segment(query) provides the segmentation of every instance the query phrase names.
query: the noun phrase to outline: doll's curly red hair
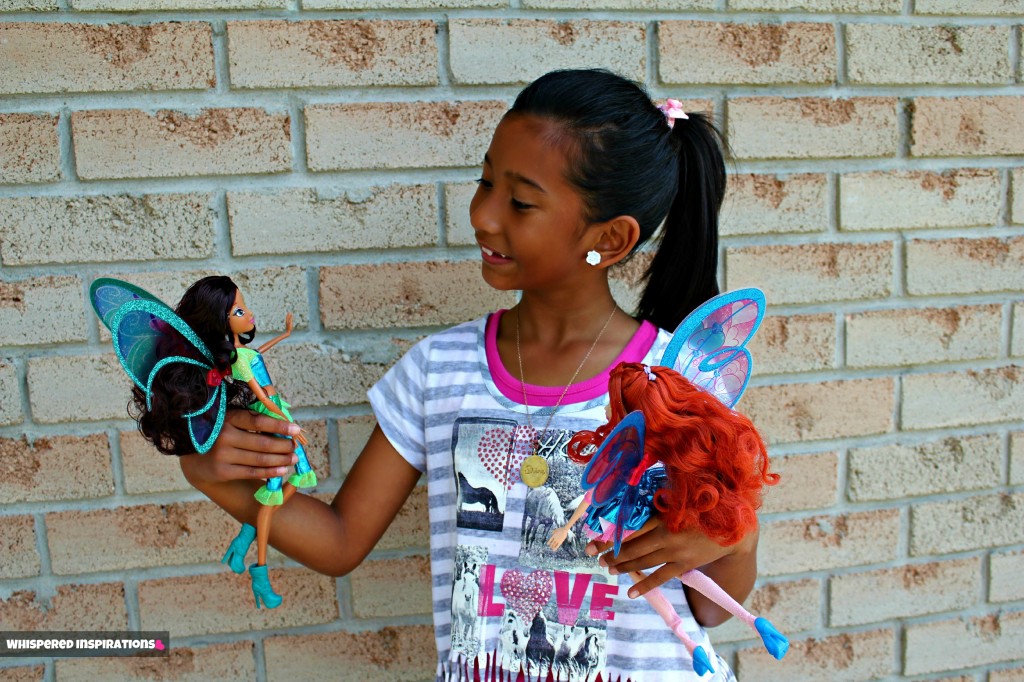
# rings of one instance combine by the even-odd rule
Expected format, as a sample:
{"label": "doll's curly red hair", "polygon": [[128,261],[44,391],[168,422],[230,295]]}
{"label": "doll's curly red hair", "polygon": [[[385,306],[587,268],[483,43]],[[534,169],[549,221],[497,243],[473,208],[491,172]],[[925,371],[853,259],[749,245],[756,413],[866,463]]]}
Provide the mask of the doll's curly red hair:
{"label": "doll's curly red hair", "polygon": [[756,510],[761,506],[763,486],[777,484],[780,475],[770,472],[766,446],[753,424],[747,417],[732,410],[708,392],[696,386],[673,369],[660,366],[648,367],[656,379],[650,380],[644,365],[637,363],[621,363],[611,372],[609,386],[611,415],[609,422],[596,430],[577,432],[568,445],[570,459],[579,463],[587,462],[609,433],[629,412],[640,410],[645,416],[645,447],[643,469],[661,461],[666,469],[669,484],[656,494],[654,503],[667,527],[674,532],[696,529],[724,546],[735,544],[757,526]]}

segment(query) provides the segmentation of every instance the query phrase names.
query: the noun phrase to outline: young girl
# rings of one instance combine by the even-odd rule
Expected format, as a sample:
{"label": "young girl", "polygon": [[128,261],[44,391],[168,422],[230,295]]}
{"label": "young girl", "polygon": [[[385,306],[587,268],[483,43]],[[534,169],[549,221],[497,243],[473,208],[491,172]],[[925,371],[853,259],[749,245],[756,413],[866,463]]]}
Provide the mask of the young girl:
{"label": "young girl", "polygon": [[[345,575],[362,561],[389,525],[424,472],[428,486],[438,679],[510,679],[629,680],[732,679],[728,666],[714,654],[701,626],[715,626],[730,615],[672,578],[697,567],[742,602],[756,578],[756,529],[728,548],[696,531],[670,532],[655,518],[625,542],[618,556],[595,557],[607,544],[590,545],[579,531],[554,553],[545,545],[549,534],[580,504],[580,467],[568,460],[565,446],[574,433],[604,424],[609,371],[621,361],[650,363],[661,355],[671,330],[693,309],[717,293],[717,215],[726,184],[718,134],[702,115],[684,115],[676,105],[658,108],[637,85],[605,71],[577,70],[550,73],[524,89],[498,125],[486,154],[471,211],[484,278],[493,288],[523,292],[517,306],[430,336],[411,349],[369,393],[378,425],[331,505],[298,495],[276,515],[270,543],[306,566],[331,575]],[[292,460],[286,441],[251,431],[291,434],[288,424],[236,410],[210,453],[180,460],[187,479],[241,521],[252,522],[256,510],[250,499],[259,479],[282,475]],[[609,289],[608,268],[633,253],[664,222],[662,241],[647,273],[647,283],[635,318],[618,308]],[[659,585],[714,663],[714,677],[695,675],[686,648],[640,595]],[[661,566],[635,586],[626,573]]]}

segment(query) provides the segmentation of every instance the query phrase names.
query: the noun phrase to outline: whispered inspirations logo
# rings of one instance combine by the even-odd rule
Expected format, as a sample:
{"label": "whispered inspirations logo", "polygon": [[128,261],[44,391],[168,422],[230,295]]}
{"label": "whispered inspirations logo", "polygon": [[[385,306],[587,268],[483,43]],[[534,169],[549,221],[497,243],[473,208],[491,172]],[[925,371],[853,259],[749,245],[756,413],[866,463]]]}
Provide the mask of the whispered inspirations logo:
{"label": "whispered inspirations logo", "polygon": [[169,655],[170,642],[169,631],[148,631],[142,632],[128,631],[108,632],[86,631],[0,631],[0,657],[149,657]]}

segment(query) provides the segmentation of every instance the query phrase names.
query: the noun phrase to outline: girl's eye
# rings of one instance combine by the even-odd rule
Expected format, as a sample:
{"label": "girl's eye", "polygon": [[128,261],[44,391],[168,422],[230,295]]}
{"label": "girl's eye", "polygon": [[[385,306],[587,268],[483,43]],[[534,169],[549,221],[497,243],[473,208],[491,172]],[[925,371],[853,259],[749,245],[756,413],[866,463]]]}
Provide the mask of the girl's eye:
{"label": "girl's eye", "polygon": [[514,207],[518,210],[525,210],[529,209],[533,207],[533,205],[522,202],[513,198],[511,201]]}
{"label": "girl's eye", "polygon": [[489,189],[492,187],[492,183],[484,178],[480,177],[475,180],[478,185],[485,189]]}

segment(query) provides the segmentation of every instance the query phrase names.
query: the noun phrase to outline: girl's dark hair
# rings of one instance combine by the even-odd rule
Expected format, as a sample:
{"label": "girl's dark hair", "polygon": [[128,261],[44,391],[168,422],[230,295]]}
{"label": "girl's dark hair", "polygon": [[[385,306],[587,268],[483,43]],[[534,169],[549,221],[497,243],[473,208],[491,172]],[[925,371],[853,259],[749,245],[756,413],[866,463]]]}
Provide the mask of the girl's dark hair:
{"label": "girl's dark hair", "polygon": [[557,70],[541,77],[521,91],[507,115],[526,114],[548,118],[560,125],[563,136],[554,141],[565,149],[568,159],[568,179],[580,192],[592,223],[627,215],[636,219],[640,227],[639,246],[648,240],[662,223],[661,243],[644,276],[646,285],[635,316],[670,330],[699,305],[719,292],[716,276],[718,253],[718,214],[725,191],[726,177],[721,137],[706,116],[693,112],[670,128],[663,113],[655,105],[641,85],[610,72],[595,70]]}
{"label": "girl's dark hair", "polygon": [[[209,399],[211,388],[207,383],[207,372],[199,367],[182,363],[172,363],[159,370],[152,384],[151,407],[147,408],[145,392],[133,386],[130,408],[141,433],[165,454],[183,455],[194,452],[186,420],[181,416],[200,407]],[[195,282],[184,295],[174,310],[197,334],[214,357],[214,367],[221,372],[228,370],[238,356],[227,319],[239,288],[227,276],[210,276]],[[159,341],[158,356],[181,355],[208,363],[207,359],[170,328]],[[240,382],[228,382],[227,386],[229,403],[238,406],[248,405],[254,399],[250,390]],[[240,340],[247,344],[256,335],[254,331]]]}

